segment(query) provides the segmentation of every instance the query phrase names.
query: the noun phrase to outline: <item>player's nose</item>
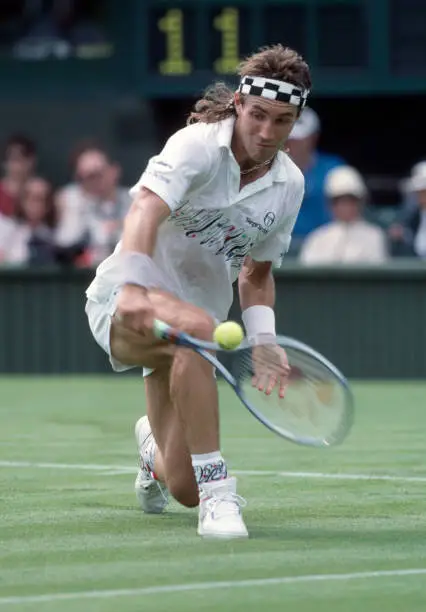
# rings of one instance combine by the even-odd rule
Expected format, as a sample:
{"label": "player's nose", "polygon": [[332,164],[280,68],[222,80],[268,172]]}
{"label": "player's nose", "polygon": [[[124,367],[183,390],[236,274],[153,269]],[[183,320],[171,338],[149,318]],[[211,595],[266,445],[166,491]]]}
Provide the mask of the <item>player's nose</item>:
{"label": "player's nose", "polygon": [[268,145],[273,143],[275,135],[273,126],[271,122],[267,121],[264,121],[260,129],[259,135],[262,144]]}

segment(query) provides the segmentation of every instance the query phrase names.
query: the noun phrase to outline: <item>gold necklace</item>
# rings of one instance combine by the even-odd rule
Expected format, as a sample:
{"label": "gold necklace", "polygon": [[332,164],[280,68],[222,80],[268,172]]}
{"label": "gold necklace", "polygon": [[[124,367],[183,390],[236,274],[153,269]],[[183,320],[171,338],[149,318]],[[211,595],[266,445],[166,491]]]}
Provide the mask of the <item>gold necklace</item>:
{"label": "gold necklace", "polygon": [[259,164],[256,165],[251,168],[246,170],[241,170],[240,168],[240,173],[241,175],[245,175],[250,173],[254,171],[270,164],[271,164],[274,158],[275,157],[273,157],[268,160]]}

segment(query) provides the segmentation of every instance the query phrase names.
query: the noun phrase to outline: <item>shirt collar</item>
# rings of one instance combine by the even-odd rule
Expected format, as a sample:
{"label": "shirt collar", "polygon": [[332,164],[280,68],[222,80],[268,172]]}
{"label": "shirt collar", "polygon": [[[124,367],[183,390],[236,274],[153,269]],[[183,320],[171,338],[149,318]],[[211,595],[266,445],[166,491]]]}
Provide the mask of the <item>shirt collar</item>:
{"label": "shirt collar", "polygon": [[224,148],[230,151],[231,149],[231,143],[235,121],[235,117],[232,116],[219,122],[218,123],[217,142],[220,148]]}
{"label": "shirt collar", "polygon": [[[231,152],[231,144],[235,121],[235,117],[230,117],[218,123],[217,142],[220,148],[223,148]],[[286,161],[287,154],[281,151],[279,151],[276,156],[272,165],[268,173],[273,182],[284,182],[287,178],[287,159]]]}

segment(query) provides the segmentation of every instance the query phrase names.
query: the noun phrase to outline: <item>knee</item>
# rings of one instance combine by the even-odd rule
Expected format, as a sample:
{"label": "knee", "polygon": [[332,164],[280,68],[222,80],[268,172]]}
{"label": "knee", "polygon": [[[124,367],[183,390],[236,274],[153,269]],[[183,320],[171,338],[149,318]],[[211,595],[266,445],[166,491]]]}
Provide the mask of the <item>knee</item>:
{"label": "knee", "polygon": [[192,483],[173,480],[167,480],[167,486],[170,493],[180,504],[186,507],[191,508],[197,507],[199,504],[199,498],[198,489],[194,479]]}
{"label": "knee", "polygon": [[201,340],[210,341],[212,340],[213,334],[215,327],[215,320],[206,313],[195,313],[191,312],[186,315],[181,328],[184,332]]}

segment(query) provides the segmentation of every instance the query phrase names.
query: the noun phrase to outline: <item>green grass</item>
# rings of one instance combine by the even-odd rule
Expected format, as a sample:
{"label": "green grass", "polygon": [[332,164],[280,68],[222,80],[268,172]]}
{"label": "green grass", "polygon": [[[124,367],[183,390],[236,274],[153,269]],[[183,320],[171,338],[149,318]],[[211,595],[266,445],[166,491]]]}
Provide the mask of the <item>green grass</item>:
{"label": "green grass", "polygon": [[[177,611],[196,612],[215,610],[281,612],[295,606],[299,612],[424,611],[426,606],[426,575],[363,577],[347,580],[236,586],[189,591],[118,594],[114,596],[25,602],[25,597],[63,593],[80,593],[223,581],[260,580],[265,578],[426,568],[425,513],[426,383],[371,383],[355,385],[357,412],[354,430],[343,446],[328,450],[309,450],[285,443],[257,423],[233,398],[232,393],[222,388],[222,448],[231,470],[245,470],[383,475],[401,476],[400,480],[347,480],[277,475],[238,475],[239,493],[249,500],[244,514],[251,538],[247,541],[205,542],[196,535],[196,512],[173,504],[164,516],[143,516],[134,503],[132,466],[137,466],[132,425],[144,410],[142,381],[138,377],[115,376],[100,378],[0,378],[0,481],[0,611],[123,612]],[[120,466],[126,471],[102,470],[95,466]],[[28,466],[7,466],[5,462],[28,462]],[[424,477],[425,481],[404,481],[404,477]],[[81,470],[74,464],[94,466]],[[21,597],[20,601],[8,601],[8,597]]]}

